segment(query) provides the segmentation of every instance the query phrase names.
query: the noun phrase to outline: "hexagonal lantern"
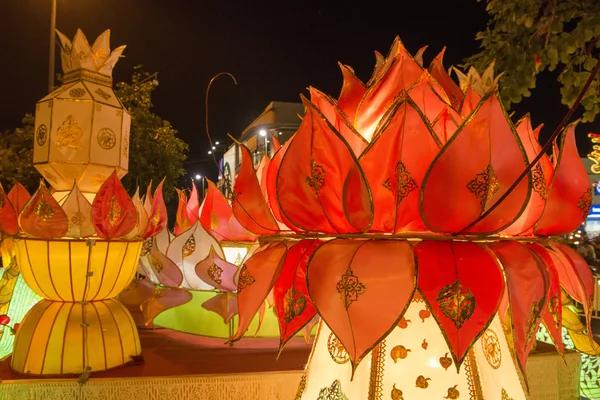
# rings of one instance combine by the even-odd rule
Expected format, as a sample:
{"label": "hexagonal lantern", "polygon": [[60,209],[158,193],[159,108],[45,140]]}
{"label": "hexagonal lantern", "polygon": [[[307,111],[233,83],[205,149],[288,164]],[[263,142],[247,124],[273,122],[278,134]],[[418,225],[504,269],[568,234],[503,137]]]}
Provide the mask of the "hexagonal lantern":
{"label": "hexagonal lantern", "polygon": [[33,164],[57,192],[71,190],[75,180],[82,192],[96,193],[102,184],[116,167],[120,179],[128,172],[130,115],[112,90],[112,70],[126,46],[117,47],[111,54],[109,45],[110,30],[103,32],[91,47],[82,31],[78,30],[72,42],[64,35],[57,31],[61,44],[61,58],[64,75],[62,85],[36,104],[34,151]]}

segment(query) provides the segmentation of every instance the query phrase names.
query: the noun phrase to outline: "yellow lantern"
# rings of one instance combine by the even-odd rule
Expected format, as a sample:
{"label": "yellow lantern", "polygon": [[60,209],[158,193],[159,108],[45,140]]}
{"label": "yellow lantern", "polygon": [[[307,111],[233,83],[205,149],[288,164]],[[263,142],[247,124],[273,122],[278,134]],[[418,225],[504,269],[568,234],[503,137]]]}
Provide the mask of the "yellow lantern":
{"label": "yellow lantern", "polygon": [[120,179],[128,170],[130,116],[113,91],[112,86],[112,70],[126,46],[117,47],[111,54],[109,44],[110,30],[103,32],[91,47],[82,31],[78,30],[72,42],[58,31],[61,44],[62,65],[64,74],[62,85],[37,103],[35,117],[35,132],[33,164],[48,181],[56,191],[66,191],[71,189],[75,180],[84,193],[95,193],[115,168]]}

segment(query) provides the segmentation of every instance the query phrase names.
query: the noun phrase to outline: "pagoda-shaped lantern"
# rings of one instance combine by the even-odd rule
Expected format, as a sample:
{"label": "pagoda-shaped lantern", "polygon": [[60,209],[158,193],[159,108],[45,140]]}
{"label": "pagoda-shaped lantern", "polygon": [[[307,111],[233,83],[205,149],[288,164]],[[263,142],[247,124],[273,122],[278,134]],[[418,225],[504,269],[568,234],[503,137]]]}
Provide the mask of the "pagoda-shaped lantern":
{"label": "pagoda-shaped lantern", "polygon": [[130,116],[112,89],[112,70],[126,46],[121,46],[110,52],[110,30],[103,32],[91,47],[82,31],[78,30],[72,42],[63,33],[57,32],[61,45],[61,55],[63,74],[62,84],[55,90],[37,103],[35,117],[35,131],[33,164],[56,191],[67,191],[71,189],[75,180],[83,193],[95,193],[115,168],[120,179],[127,173],[128,167]]}

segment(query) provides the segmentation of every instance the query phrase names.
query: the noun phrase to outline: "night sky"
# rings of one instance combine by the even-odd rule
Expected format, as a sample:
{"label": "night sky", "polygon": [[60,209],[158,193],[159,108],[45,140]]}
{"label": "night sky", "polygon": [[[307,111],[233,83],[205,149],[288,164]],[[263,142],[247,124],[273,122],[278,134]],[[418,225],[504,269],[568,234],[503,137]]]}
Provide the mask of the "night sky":
{"label": "night sky", "polygon": [[[485,3],[474,0],[394,2],[391,9],[384,2],[282,1],[275,2],[251,1],[246,2],[166,0],[58,0],[57,28],[71,38],[80,27],[91,42],[105,29],[111,28],[111,48],[124,44],[128,46],[114,73],[115,82],[130,79],[134,65],[143,64],[148,73],[158,72],[159,86],[154,97],[154,112],[171,122],[191,148],[186,166],[190,174],[208,174],[209,178],[216,179],[216,168],[207,154],[208,146],[205,129],[204,100],[206,87],[211,77],[222,71],[230,72],[238,79],[238,86],[223,76],[212,85],[209,103],[210,130],[214,140],[224,141],[228,132],[236,136],[272,101],[299,101],[299,96],[311,85],[337,98],[342,81],[337,61],[353,67],[360,78],[368,81],[375,61],[373,51],[378,50],[385,55],[395,36],[399,35],[407,48],[413,55],[421,46],[430,45],[425,54],[425,65],[446,45],[445,66],[460,64],[467,57],[477,51],[476,33],[486,26]],[[0,61],[1,81],[0,130],[17,127],[24,113],[33,112],[35,103],[47,93],[49,23],[51,0],[0,0],[0,34],[3,52]],[[545,75],[531,98],[512,108],[518,118],[530,110],[535,125],[545,122],[542,139],[548,137],[568,110],[561,104],[556,76]],[[600,131],[600,125],[579,127],[578,142],[584,153],[588,147],[587,133],[591,130]],[[60,58],[57,49],[57,72],[60,72]]]}

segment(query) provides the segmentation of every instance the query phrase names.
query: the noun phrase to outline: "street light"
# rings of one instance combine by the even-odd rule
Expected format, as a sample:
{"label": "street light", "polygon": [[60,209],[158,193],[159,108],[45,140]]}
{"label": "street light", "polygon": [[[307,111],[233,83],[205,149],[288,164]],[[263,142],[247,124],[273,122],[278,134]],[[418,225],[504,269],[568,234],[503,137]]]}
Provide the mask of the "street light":
{"label": "street light", "polygon": [[196,180],[200,180],[201,179],[201,175],[198,174],[195,176]]}
{"label": "street light", "polygon": [[259,131],[259,135],[263,137],[264,137],[265,142],[264,143],[264,147],[265,155],[269,156],[268,155],[268,134],[267,130],[263,129],[260,129]]}
{"label": "street light", "polygon": [[54,88],[55,60],[55,49],[56,45],[55,43],[56,20],[56,16],[57,0],[52,0],[51,11],[50,31],[49,54],[49,67],[48,84],[49,92],[52,92]]}
{"label": "street light", "polygon": [[204,184],[205,180],[205,176],[199,175],[201,174],[197,174],[195,175],[196,181],[201,181],[202,197],[202,199],[204,199],[205,191]]}

